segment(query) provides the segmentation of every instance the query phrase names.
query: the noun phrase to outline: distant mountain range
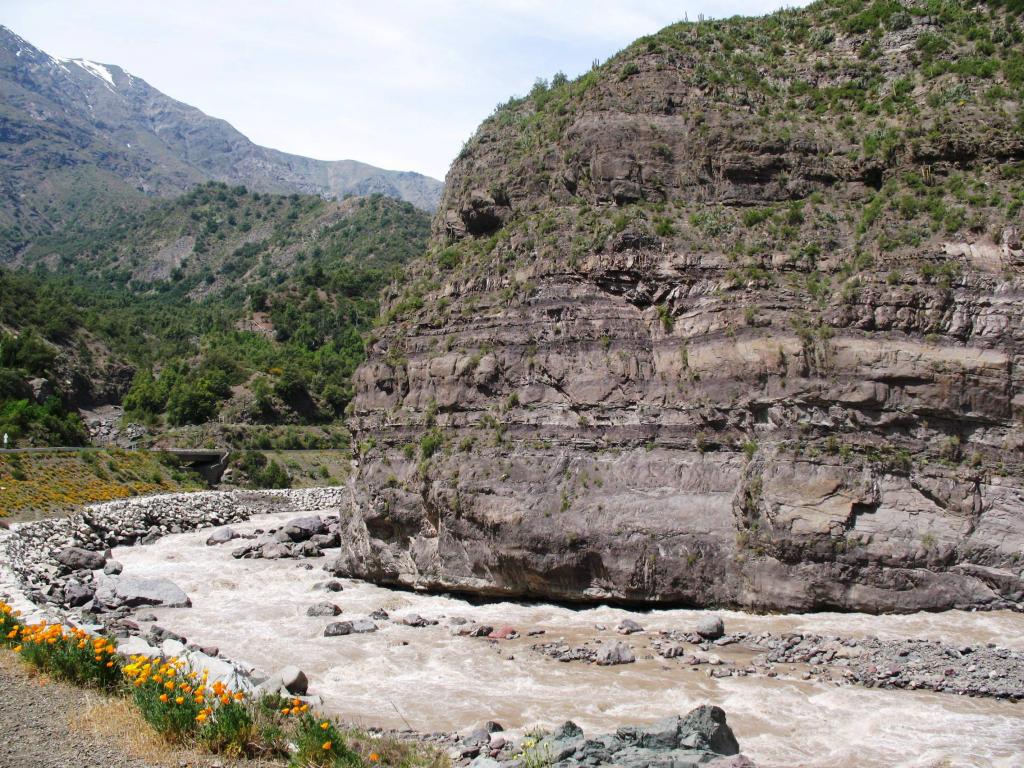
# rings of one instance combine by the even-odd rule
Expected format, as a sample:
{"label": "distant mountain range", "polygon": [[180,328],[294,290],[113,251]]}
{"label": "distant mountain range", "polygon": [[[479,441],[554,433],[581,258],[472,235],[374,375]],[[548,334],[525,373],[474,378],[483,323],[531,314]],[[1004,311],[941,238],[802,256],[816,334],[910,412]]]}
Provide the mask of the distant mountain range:
{"label": "distant mountain range", "polygon": [[174,196],[207,179],[237,184],[262,192],[315,194],[327,197],[381,193],[429,211],[436,210],[444,184],[419,173],[385,170],[353,160],[323,161],[286,153],[256,145],[228,123],[171,98],[117,66],[81,59],[57,60],[0,25],[0,258],[11,256],[35,236],[71,222],[87,224],[106,220],[112,208],[144,207],[147,198]]}

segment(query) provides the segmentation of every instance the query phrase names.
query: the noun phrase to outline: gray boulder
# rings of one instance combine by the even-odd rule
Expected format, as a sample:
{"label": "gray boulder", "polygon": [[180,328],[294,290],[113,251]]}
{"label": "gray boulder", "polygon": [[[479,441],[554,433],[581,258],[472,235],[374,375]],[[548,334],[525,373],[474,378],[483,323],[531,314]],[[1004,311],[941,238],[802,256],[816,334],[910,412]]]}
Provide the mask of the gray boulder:
{"label": "gray boulder", "polygon": [[261,557],[265,559],[283,559],[293,557],[293,553],[291,549],[288,545],[278,542],[271,542],[262,546],[259,551]]}
{"label": "gray boulder", "polygon": [[75,582],[70,582],[64,589],[64,602],[71,607],[79,607],[84,605],[94,598],[94,589],[89,586]]}
{"label": "gray boulder", "polygon": [[310,540],[294,546],[293,550],[299,557],[308,558],[322,557],[323,554],[318,545],[314,542]]}
{"label": "gray boulder", "polygon": [[231,553],[231,556],[236,559],[249,558],[253,557],[258,550],[255,544],[250,543],[234,549]]}
{"label": "gray boulder", "polygon": [[724,623],[720,617],[716,615],[702,617],[698,622],[696,628],[697,634],[706,639],[712,640],[720,638],[724,633]]}
{"label": "gray boulder", "polygon": [[583,736],[583,730],[577,724],[570,720],[564,723],[552,732],[551,737],[557,740],[563,740],[575,738]]}
{"label": "gray boulder", "polygon": [[316,617],[335,616],[342,613],[342,609],[338,606],[332,603],[326,602],[321,602],[309,607],[305,615]]}
{"label": "gray boulder", "polygon": [[739,753],[738,741],[727,723],[725,711],[716,706],[702,705],[689,712],[679,723],[679,746],[694,749],[703,749],[720,755],[731,756]]}
{"label": "gray boulder", "polygon": [[206,546],[213,546],[229,542],[241,536],[230,527],[224,527],[216,531],[209,536],[206,541]]}
{"label": "gray boulder", "polygon": [[644,628],[636,621],[629,619],[622,620],[615,629],[618,633],[627,635],[644,631]]}
{"label": "gray boulder", "polygon": [[343,621],[341,622],[333,622],[326,627],[324,631],[324,637],[346,636],[353,633],[353,623],[348,621]]}
{"label": "gray boulder", "polygon": [[123,570],[123,566],[120,562],[113,560],[108,560],[104,566],[103,573],[107,575],[117,575],[121,574]]}
{"label": "gray boulder", "polygon": [[282,669],[275,675],[281,682],[284,688],[292,695],[306,695],[308,688],[308,679],[304,672],[294,666],[290,665]]}
{"label": "gray boulder", "polygon": [[98,582],[95,596],[97,601],[110,608],[115,608],[123,606],[134,607],[146,605],[168,607],[191,607],[191,601],[181,588],[169,580],[160,578],[143,578],[119,576],[104,576]]}
{"label": "gray boulder", "polygon": [[319,516],[313,515],[296,518],[291,520],[283,527],[282,531],[294,542],[304,542],[316,535],[327,533],[327,525]]}
{"label": "gray boulder", "polygon": [[55,557],[57,561],[71,571],[80,570],[96,570],[104,567],[106,559],[103,553],[93,551],[74,546],[70,546],[61,550]]}
{"label": "gray boulder", "polygon": [[322,549],[335,548],[340,546],[340,538],[337,532],[332,533],[315,535],[309,540]]}
{"label": "gray boulder", "polygon": [[360,618],[351,620],[351,631],[358,634],[374,632],[378,630],[378,626],[371,620],[367,618]]}
{"label": "gray boulder", "polygon": [[635,661],[635,656],[631,648],[627,644],[620,642],[616,642],[604,646],[596,653],[595,662],[599,665],[614,665],[632,663]]}

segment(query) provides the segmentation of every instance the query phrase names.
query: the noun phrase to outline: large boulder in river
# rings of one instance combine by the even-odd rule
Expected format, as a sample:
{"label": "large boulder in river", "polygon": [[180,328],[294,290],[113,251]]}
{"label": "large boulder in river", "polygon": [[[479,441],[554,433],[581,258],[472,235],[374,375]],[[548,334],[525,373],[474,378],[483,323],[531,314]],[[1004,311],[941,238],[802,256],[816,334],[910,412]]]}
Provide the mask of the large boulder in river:
{"label": "large boulder in river", "polygon": [[320,602],[309,607],[306,612],[306,616],[318,617],[331,616],[335,616],[342,613],[342,609],[335,604],[328,602]]}
{"label": "large boulder in river", "polygon": [[231,541],[240,537],[240,535],[230,527],[224,527],[215,531],[206,539],[206,546],[213,546]]}
{"label": "large boulder in river", "polygon": [[616,642],[604,646],[598,651],[594,661],[599,665],[614,665],[632,663],[635,661],[635,656],[631,648],[627,644],[620,642]]}
{"label": "large boulder in river", "polygon": [[726,720],[726,714],[719,706],[701,705],[690,712],[679,722],[679,745],[691,748],[703,749],[718,754],[728,756],[740,753],[738,742]]}
{"label": "large boulder in river", "polygon": [[309,540],[312,536],[323,534],[327,532],[327,525],[318,515],[311,515],[297,518],[290,520],[281,530],[294,542],[303,542]]}
{"label": "large boulder in river", "polygon": [[259,550],[259,555],[264,559],[281,559],[294,557],[294,553],[289,545],[278,542],[271,542],[262,546]]}
{"label": "large boulder in river", "polygon": [[706,639],[712,640],[720,638],[724,635],[724,623],[720,617],[716,615],[710,615],[702,618],[698,621],[696,628],[697,634]]}
{"label": "large boulder in river", "polygon": [[324,637],[332,637],[349,635],[353,633],[353,623],[345,620],[340,622],[332,622],[324,629]]}
{"label": "large boulder in river", "polygon": [[183,590],[170,580],[161,578],[120,577],[104,577],[98,580],[95,599],[109,608],[125,606],[134,607],[148,605],[166,607],[191,607],[191,601]]}
{"label": "large boulder in river", "polygon": [[68,546],[57,553],[55,559],[69,570],[96,570],[104,567],[107,559],[103,553],[72,546]]}

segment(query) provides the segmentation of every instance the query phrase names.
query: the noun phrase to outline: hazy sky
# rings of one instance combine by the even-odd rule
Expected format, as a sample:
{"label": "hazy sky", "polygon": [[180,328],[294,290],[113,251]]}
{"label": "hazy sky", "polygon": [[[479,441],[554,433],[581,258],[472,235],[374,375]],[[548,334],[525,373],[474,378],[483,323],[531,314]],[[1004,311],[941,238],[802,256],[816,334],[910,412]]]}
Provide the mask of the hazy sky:
{"label": "hazy sky", "polygon": [[171,96],[227,120],[258,144],[322,159],[356,159],[387,168],[418,171],[441,178],[464,141],[499,102],[528,91],[535,79],[563,71],[573,78],[634,40],[688,15],[758,14],[798,3],[763,0],[708,2],[701,0],[419,0],[0,0],[0,22],[53,56],[117,64]]}

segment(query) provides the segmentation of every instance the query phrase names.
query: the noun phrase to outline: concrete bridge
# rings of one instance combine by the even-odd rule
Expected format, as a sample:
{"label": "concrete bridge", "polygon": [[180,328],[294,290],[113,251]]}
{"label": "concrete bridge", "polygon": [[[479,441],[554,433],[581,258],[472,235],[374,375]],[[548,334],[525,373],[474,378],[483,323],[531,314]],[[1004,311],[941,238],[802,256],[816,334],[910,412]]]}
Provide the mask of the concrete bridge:
{"label": "concrete bridge", "polygon": [[162,453],[174,456],[178,459],[182,466],[197,472],[212,486],[218,484],[227,466],[231,451],[212,449],[166,449],[157,451],[150,451],[154,453]]}

